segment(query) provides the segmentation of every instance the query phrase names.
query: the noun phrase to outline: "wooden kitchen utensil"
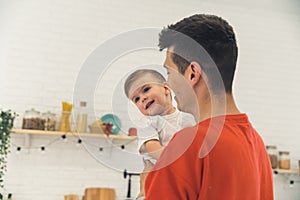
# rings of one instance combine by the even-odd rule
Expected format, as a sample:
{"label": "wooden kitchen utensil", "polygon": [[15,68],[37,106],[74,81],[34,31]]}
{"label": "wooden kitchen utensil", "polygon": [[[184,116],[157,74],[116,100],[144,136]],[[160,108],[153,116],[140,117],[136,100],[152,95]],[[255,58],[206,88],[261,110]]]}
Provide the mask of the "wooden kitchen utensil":
{"label": "wooden kitchen utensil", "polygon": [[87,188],[86,187],[85,192],[84,200],[115,200],[115,190],[112,188]]}
{"label": "wooden kitchen utensil", "polygon": [[70,195],[65,195],[64,198],[64,200],[79,200],[79,196],[74,194],[68,194]]}

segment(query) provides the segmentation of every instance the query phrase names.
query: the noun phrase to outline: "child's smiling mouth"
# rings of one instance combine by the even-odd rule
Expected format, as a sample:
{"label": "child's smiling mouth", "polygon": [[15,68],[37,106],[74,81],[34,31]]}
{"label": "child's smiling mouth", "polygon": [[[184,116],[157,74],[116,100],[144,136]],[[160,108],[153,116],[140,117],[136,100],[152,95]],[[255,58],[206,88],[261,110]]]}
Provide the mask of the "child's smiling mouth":
{"label": "child's smiling mouth", "polygon": [[156,100],[151,100],[153,101],[148,102],[146,105],[145,109],[147,110],[155,101]]}

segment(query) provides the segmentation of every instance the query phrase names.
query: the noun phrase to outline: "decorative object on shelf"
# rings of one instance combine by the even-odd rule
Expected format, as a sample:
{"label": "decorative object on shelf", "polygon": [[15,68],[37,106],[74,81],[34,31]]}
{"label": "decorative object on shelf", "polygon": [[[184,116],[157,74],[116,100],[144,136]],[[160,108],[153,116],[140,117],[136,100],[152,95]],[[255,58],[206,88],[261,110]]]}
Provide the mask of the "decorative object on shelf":
{"label": "decorative object on shelf", "polygon": [[23,119],[22,128],[25,129],[43,130],[44,130],[44,119],[42,119],[39,111],[37,111],[33,108],[30,110],[26,110]]}
{"label": "decorative object on shelf", "polygon": [[290,169],[290,163],[289,152],[287,151],[279,151],[279,168],[282,169]]}
{"label": "decorative object on shelf", "polygon": [[105,126],[105,132],[107,135],[114,134],[118,134],[121,128],[121,122],[120,120],[116,115],[112,114],[107,114],[103,116],[102,115],[101,120]]}
{"label": "decorative object on shelf", "polygon": [[278,167],[278,157],[277,152],[276,148],[277,150],[276,146],[272,145],[267,145],[269,146],[266,146],[267,151],[269,156],[272,168],[275,169]]}
{"label": "decorative object on shelf", "polygon": [[82,101],[81,103],[80,101],[80,106],[78,110],[76,125],[76,131],[79,133],[86,133],[87,131],[87,118],[88,118],[86,106],[87,104],[86,102]]}
{"label": "decorative object on shelf", "polygon": [[56,119],[55,114],[50,112],[49,110],[48,112],[42,113],[42,118],[44,121],[44,130],[47,131],[55,131],[56,123]]}
{"label": "decorative object on shelf", "polygon": [[101,120],[97,120],[95,121],[91,124],[89,126],[90,133],[99,133],[104,134],[106,127]]}
{"label": "decorative object on shelf", "polygon": [[7,160],[6,162],[7,156],[7,155],[10,151],[9,152],[10,142],[10,136],[11,130],[13,126],[14,120],[17,115],[15,112],[13,112],[10,110],[5,111],[1,110],[0,119],[0,187],[3,188],[4,188],[4,178],[5,172],[7,168],[6,169]]}
{"label": "decorative object on shelf", "polygon": [[130,128],[129,128],[128,132],[128,136],[137,136],[137,128],[133,127],[132,127]]}
{"label": "decorative object on shelf", "polygon": [[66,102],[62,102],[62,114],[60,123],[60,127],[59,130],[63,132],[69,132],[71,131],[70,124],[70,117],[73,106],[72,104]]}
{"label": "decorative object on shelf", "polygon": [[105,133],[108,137],[111,133],[112,135],[112,130],[114,125],[110,122],[107,122],[103,123],[104,128],[105,126],[104,131]]}

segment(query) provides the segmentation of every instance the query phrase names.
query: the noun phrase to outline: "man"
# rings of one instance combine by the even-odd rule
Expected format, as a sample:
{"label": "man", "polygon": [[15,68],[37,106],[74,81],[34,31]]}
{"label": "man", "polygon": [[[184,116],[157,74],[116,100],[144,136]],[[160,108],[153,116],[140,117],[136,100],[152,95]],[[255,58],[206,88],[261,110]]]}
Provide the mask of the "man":
{"label": "man", "polygon": [[168,83],[175,93],[177,102],[182,110],[192,113],[199,122],[197,126],[184,129],[175,134],[147,178],[145,187],[147,200],[169,199],[174,200],[225,200],[230,199],[255,200],[273,200],[273,189],[272,172],[269,159],[262,140],[249,121],[246,114],[241,113],[235,103],[232,93],[232,86],[238,53],[235,36],[232,27],[224,20],[219,17],[211,15],[198,14],[184,19],[173,25],[169,26],[161,31],[159,41],[160,50],[167,49],[164,65],[168,73]]}

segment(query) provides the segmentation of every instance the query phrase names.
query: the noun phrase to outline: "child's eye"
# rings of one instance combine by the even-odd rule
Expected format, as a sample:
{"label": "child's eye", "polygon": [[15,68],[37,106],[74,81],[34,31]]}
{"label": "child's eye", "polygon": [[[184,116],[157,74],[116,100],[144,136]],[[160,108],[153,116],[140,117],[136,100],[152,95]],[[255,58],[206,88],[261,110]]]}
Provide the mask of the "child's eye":
{"label": "child's eye", "polygon": [[144,93],[150,90],[152,88],[150,87],[145,87],[143,90]]}
{"label": "child's eye", "polygon": [[140,98],[139,97],[135,97],[137,98],[134,98],[134,103],[137,103],[138,102]]}

